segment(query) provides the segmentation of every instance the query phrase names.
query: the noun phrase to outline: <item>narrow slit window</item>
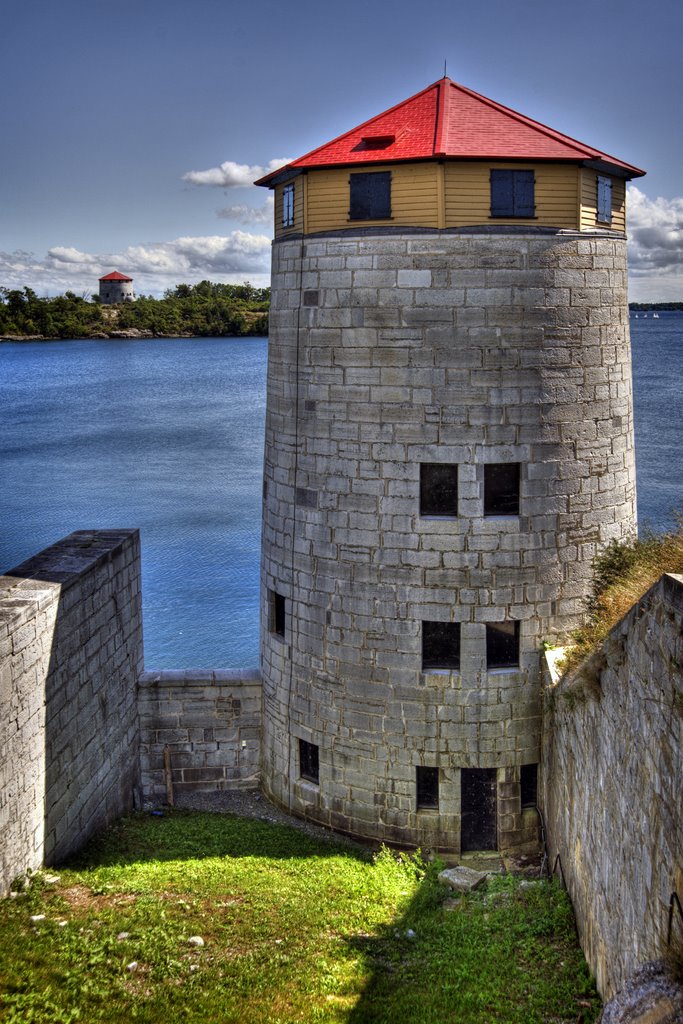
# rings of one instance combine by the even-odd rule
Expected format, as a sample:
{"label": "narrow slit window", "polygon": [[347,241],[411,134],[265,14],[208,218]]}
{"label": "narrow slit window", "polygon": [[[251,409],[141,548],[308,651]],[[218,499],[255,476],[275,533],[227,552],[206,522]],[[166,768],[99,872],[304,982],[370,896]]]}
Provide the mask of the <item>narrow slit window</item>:
{"label": "narrow slit window", "polygon": [[284,186],[282,196],[282,227],[289,227],[294,225],[294,196],[295,186],[292,184]]}
{"label": "narrow slit window", "polygon": [[520,465],[516,463],[486,464],[484,470],[484,516],[504,516],[519,515],[520,481]]}
{"label": "narrow slit window", "polygon": [[389,219],[391,215],[391,172],[370,172],[368,173],[355,173],[350,175],[350,199],[349,220],[359,220]]}
{"label": "narrow slit window", "polygon": [[284,638],[286,630],[286,604],[285,597],[272,589],[269,593],[270,597],[269,620],[269,629],[272,634]]}
{"label": "narrow slit window", "polygon": [[420,516],[429,516],[455,518],[458,513],[458,466],[453,464],[429,463],[422,463],[420,467]]}
{"label": "narrow slit window", "polygon": [[521,804],[522,808],[527,807],[535,807],[537,804],[537,788],[538,768],[538,764],[521,765],[520,776]]}
{"label": "narrow slit window", "polygon": [[422,621],[422,671],[443,670],[458,670],[460,666],[460,623],[428,621]]}
{"label": "narrow slit window", "polygon": [[486,665],[489,670],[494,669],[515,668],[519,667],[519,621],[505,621],[503,622],[486,624]]}
{"label": "narrow slit window", "polygon": [[418,766],[416,769],[416,785],[417,809],[437,809],[439,805],[439,769],[435,767],[428,767]]}
{"label": "narrow slit window", "polygon": [[319,784],[319,746],[301,739],[299,741],[299,759],[300,777],[308,781]]}
{"label": "narrow slit window", "polygon": [[600,223],[611,224],[612,218],[612,183],[611,178],[597,175],[597,221]]}

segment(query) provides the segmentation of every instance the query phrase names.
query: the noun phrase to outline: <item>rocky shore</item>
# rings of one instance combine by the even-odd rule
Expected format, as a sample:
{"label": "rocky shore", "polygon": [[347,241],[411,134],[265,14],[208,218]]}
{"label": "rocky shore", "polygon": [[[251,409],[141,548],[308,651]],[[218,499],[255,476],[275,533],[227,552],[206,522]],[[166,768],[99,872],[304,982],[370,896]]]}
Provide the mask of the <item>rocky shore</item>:
{"label": "rocky shore", "polygon": [[151,339],[190,338],[199,336],[188,333],[175,333],[171,334],[157,333],[151,331],[134,328],[129,329],[94,332],[90,334],[76,338],[65,339],[54,336],[47,336],[38,334],[26,335],[16,335],[10,334],[0,335],[0,342],[22,342],[72,340],[138,340]]}

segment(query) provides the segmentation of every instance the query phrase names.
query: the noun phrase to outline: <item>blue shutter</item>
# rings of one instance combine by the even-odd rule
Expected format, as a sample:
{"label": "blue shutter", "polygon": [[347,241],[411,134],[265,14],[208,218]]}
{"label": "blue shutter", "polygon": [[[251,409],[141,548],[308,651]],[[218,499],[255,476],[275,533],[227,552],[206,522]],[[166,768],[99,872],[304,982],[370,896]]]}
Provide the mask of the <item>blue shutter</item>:
{"label": "blue shutter", "polygon": [[491,216],[513,216],[513,172],[509,170],[491,170],[490,175],[491,197]]}
{"label": "blue shutter", "polygon": [[368,173],[355,173],[350,176],[350,208],[349,215],[351,220],[374,219],[386,219],[391,217],[391,172],[370,172]]}
{"label": "blue shutter", "polygon": [[597,218],[598,222],[611,224],[612,216],[612,182],[610,178],[599,176],[597,178]]}
{"label": "blue shutter", "polygon": [[533,218],[535,214],[534,187],[534,171],[513,171],[513,200],[514,216],[529,218]]}

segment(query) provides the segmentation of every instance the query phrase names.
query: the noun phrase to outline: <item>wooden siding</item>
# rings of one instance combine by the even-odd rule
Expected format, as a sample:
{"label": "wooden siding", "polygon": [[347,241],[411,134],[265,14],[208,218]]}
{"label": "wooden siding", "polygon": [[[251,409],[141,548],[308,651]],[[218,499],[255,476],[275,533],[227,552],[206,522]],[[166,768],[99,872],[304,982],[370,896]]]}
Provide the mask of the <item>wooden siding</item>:
{"label": "wooden siding", "polygon": [[[284,237],[288,235],[304,231],[304,199],[306,176],[299,176],[284,185],[278,185],[275,190],[275,200],[274,229],[276,237]],[[294,223],[288,227],[283,227],[282,223],[283,201],[284,188],[288,185],[294,185]]]}
{"label": "wooden siding", "polygon": [[364,227],[380,225],[438,227],[437,175],[438,166],[434,161],[400,165],[376,165],[356,168],[359,172],[374,171],[390,171],[392,176],[391,183],[391,219],[349,221],[349,186],[350,168],[310,171],[308,175],[307,228],[309,233],[335,229]]}
{"label": "wooden siding", "polygon": [[[575,165],[561,164],[535,164],[479,162],[450,162],[446,164],[446,224],[450,227],[462,227],[483,224],[522,224],[577,229],[577,198],[577,169]],[[536,214],[534,218],[506,218],[490,216],[490,171],[494,169],[533,170],[535,179],[535,200]]]}
{"label": "wooden siding", "polygon": [[[531,225],[589,231],[596,229],[597,172],[571,164],[530,164],[477,161],[426,161],[400,165],[373,165],[372,170],[391,172],[391,219],[349,221],[349,186],[350,168],[313,170],[294,179],[295,196],[293,225],[285,229],[282,225],[282,184],[275,188],[275,236],[282,237],[301,232],[311,233],[382,225],[443,228],[503,224]],[[490,172],[492,168],[533,170],[535,178],[535,196],[536,216],[532,218],[491,218],[490,213]],[[625,232],[625,182],[618,178],[612,178],[612,230]],[[358,167],[359,172],[367,171],[368,167]]]}
{"label": "wooden siding", "polygon": [[[607,225],[599,225],[597,221],[597,179],[599,172],[586,168],[581,168],[580,175],[581,230],[592,230],[599,226],[607,227]],[[626,228],[625,207],[625,183],[623,179],[612,177],[612,213],[611,230],[625,232]]]}

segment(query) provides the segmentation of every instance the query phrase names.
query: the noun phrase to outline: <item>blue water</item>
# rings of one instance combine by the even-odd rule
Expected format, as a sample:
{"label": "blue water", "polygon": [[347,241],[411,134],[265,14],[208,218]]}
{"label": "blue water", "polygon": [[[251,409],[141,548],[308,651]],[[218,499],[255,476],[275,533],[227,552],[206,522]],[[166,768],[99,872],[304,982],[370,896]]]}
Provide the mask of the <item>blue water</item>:
{"label": "blue water", "polygon": [[[257,664],[259,539],[267,339],[179,339],[143,341],[78,341],[0,344],[0,396],[3,417],[0,438],[0,570],[6,570],[76,529],[139,526],[142,533],[145,663],[148,668],[242,667]],[[681,448],[683,416],[683,314],[662,313],[658,319],[631,318],[640,520],[659,530],[670,526],[683,497]]]}
{"label": "blue water", "polygon": [[639,524],[641,529],[648,526],[657,531],[672,527],[676,519],[675,513],[683,510],[683,312],[661,312],[657,320],[650,314],[631,315],[630,326],[631,330]]}
{"label": "blue water", "polygon": [[267,339],[178,339],[145,341],[73,341],[0,345],[0,395],[3,409],[0,443],[0,570],[5,570],[76,529],[137,526],[141,528],[145,654],[147,668],[243,667],[258,663],[258,579]]}

